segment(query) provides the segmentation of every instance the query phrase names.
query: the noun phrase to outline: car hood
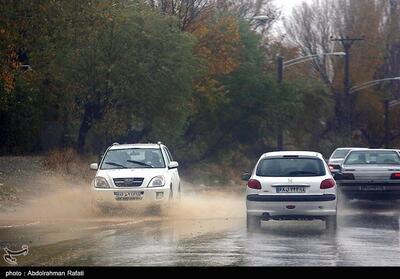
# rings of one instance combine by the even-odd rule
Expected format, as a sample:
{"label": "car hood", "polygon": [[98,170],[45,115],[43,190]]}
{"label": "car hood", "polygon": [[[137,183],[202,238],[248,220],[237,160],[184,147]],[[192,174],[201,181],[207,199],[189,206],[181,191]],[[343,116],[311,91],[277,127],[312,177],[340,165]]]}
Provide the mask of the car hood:
{"label": "car hood", "polygon": [[146,178],[150,177],[151,178],[158,175],[165,175],[167,171],[166,169],[162,168],[144,168],[142,169],[137,168],[133,169],[125,169],[103,170],[99,170],[96,176],[100,176],[112,178],[122,178],[141,177]]}
{"label": "car hood", "polygon": [[151,168],[141,169],[138,168],[134,169],[126,169],[104,170],[99,170],[96,175],[105,178],[112,187],[116,187],[114,181],[115,178],[143,178],[143,182],[141,187],[147,187],[152,178],[156,176],[163,175],[167,180],[167,184],[169,179],[167,175],[168,173],[167,169],[155,168]]}

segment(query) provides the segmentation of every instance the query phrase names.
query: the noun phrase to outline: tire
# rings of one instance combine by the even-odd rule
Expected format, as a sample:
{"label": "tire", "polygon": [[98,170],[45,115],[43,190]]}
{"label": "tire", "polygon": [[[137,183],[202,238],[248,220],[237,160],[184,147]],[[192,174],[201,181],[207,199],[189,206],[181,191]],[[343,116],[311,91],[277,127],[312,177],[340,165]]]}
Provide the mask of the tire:
{"label": "tire", "polygon": [[334,215],[326,217],[325,222],[325,227],[327,231],[331,233],[335,233],[337,229],[337,215]]}
{"label": "tire", "polygon": [[98,205],[95,200],[91,200],[91,210],[92,214],[96,216],[100,215],[104,215],[105,211],[104,213],[105,210]]}
{"label": "tire", "polygon": [[178,185],[178,189],[177,200],[180,201],[181,201],[182,194],[181,191],[181,184]]}
{"label": "tire", "polygon": [[340,206],[340,208],[344,208],[348,207],[351,199],[344,193],[343,192],[339,192],[337,196],[338,198],[338,206]]}
{"label": "tire", "polygon": [[173,190],[172,183],[170,186],[169,199],[170,204],[173,200],[174,195]]}
{"label": "tire", "polygon": [[152,206],[148,206],[145,211],[145,214],[155,216],[161,216],[163,211],[162,207],[159,205],[150,205]]}
{"label": "tire", "polygon": [[394,214],[391,219],[391,223],[392,227],[395,231],[399,231],[400,227],[400,216],[396,214]]}
{"label": "tire", "polygon": [[260,230],[261,226],[261,217],[257,216],[254,216],[247,214],[247,230],[250,232],[255,232]]}

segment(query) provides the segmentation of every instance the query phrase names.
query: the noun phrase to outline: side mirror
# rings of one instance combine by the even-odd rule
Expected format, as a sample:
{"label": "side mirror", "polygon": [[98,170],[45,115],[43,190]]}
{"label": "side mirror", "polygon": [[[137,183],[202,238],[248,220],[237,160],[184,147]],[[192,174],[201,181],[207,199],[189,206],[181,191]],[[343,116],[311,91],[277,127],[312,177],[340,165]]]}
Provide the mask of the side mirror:
{"label": "side mirror", "polygon": [[242,180],[245,181],[249,181],[251,176],[251,174],[246,172],[247,173],[242,174]]}
{"label": "side mirror", "polygon": [[179,167],[179,163],[175,161],[171,161],[168,166],[169,170],[170,169],[178,168]]}
{"label": "side mirror", "polygon": [[90,165],[90,169],[93,170],[98,170],[98,164],[97,163],[93,163],[91,164]]}

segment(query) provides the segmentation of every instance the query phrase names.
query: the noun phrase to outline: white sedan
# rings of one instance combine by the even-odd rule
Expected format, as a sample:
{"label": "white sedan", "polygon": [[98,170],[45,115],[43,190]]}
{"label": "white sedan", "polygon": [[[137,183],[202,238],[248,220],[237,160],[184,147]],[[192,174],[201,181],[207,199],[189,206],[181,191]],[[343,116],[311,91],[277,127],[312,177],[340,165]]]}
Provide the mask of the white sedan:
{"label": "white sedan", "polygon": [[273,152],[263,154],[259,159],[252,173],[244,174],[242,178],[247,181],[246,199],[247,213],[247,226],[249,230],[257,230],[261,225],[261,221],[276,220],[310,220],[317,219],[325,221],[326,228],[331,231],[335,231],[337,224],[337,188],[328,166],[320,153],[300,151],[285,151],[283,152]]}
{"label": "white sedan", "polygon": [[99,165],[95,163],[91,164],[90,168],[97,171],[92,183],[92,207],[94,210],[112,207],[117,207],[132,206],[136,207],[140,205],[161,206],[180,198],[181,188],[177,162],[173,160],[171,154],[165,145],[159,143],[157,144],[114,144],[107,149]]}

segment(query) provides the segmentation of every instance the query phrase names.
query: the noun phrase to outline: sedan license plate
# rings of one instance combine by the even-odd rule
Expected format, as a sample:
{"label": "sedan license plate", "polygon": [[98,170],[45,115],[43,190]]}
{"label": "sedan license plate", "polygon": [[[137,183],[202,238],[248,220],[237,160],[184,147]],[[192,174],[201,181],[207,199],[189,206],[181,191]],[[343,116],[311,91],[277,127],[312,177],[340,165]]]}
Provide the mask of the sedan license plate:
{"label": "sedan license plate", "polygon": [[114,192],[115,199],[118,201],[135,200],[139,200],[143,199],[143,196],[144,192],[140,192],[136,191],[138,192]]}
{"label": "sedan license plate", "polygon": [[385,190],[385,186],[360,186],[360,190],[363,191],[383,191]]}
{"label": "sedan license plate", "polygon": [[305,193],[306,191],[304,186],[278,186],[280,187],[276,187],[276,192],[279,193]]}

